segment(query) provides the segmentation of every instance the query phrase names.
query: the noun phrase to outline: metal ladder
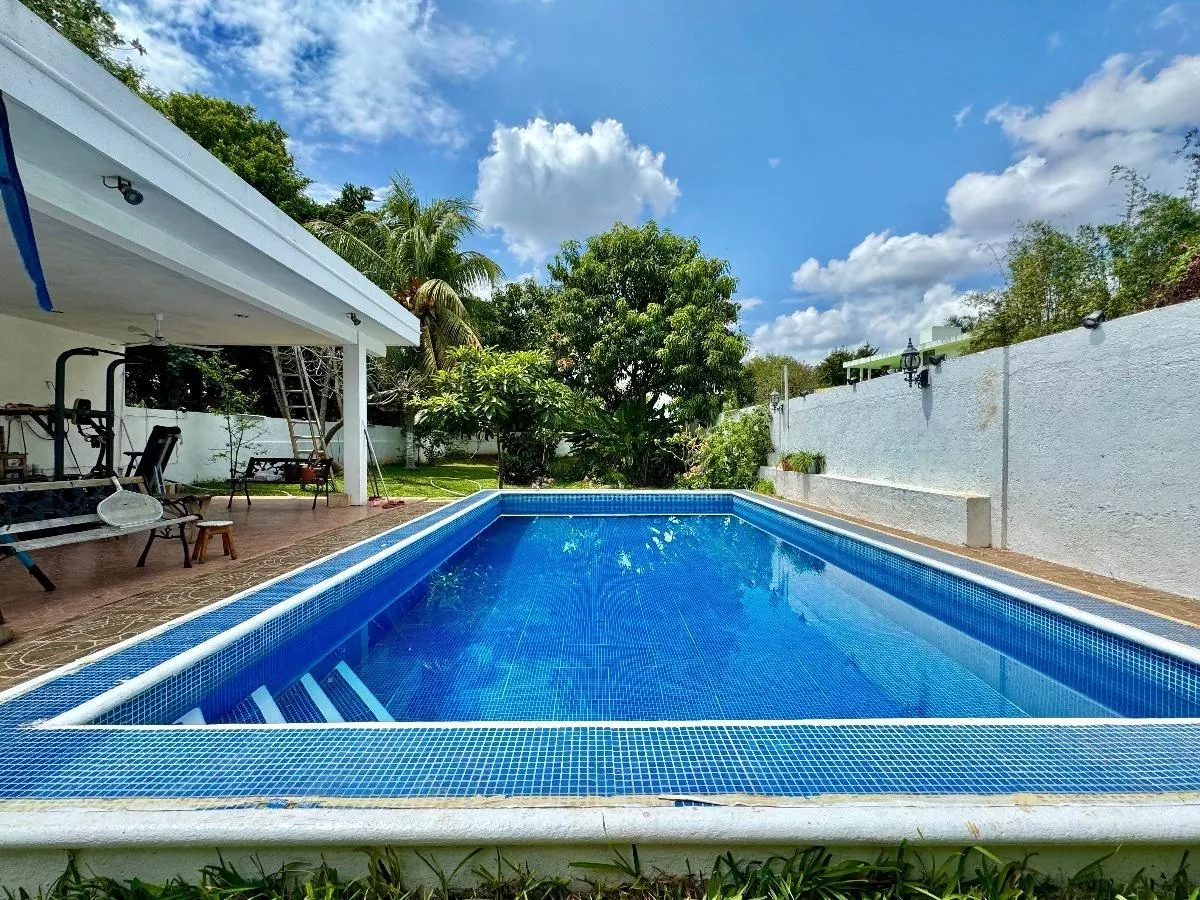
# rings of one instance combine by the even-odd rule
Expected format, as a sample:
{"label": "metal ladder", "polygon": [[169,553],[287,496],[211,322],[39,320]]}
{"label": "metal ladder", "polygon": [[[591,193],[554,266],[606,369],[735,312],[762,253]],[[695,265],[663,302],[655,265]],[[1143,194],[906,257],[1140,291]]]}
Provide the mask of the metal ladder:
{"label": "metal ladder", "polygon": [[[306,348],[298,346],[272,346],[271,350],[277,377],[275,388],[277,401],[287,423],[293,456],[298,459],[305,458],[328,458],[328,453],[324,431],[324,416],[314,394],[313,377],[306,363]],[[323,390],[322,401],[326,398]],[[314,362],[324,362],[317,358]]]}

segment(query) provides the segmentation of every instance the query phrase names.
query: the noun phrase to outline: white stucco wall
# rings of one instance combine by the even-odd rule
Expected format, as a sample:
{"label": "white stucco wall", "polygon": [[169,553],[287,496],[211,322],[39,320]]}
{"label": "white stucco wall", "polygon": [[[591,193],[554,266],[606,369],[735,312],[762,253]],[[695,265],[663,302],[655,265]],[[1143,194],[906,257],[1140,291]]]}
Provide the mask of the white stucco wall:
{"label": "white stucco wall", "polygon": [[[187,483],[228,478],[228,465],[224,459],[213,459],[216,453],[225,449],[226,438],[223,418],[209,413],[187,412],[127,407],[124,414],[125,433],[121,434],[119,453],[127,449],[142,450],[153,425],[177,426],[182,429],[181,439],[166,471],[168,479]],[[252,445],[248,444],[242,455],[242,462],[251,455],[266,456],[292,456],[286,420],[279,418],[263,418]],[[404,459],[405,430],[397,427],[369,426],[371,440],[381,465]],[[341,459],[343,444],[340,433],[329,448],[335,459]]]}
{"label": "white stucco wall", "polygon": [[778,440],[781,450],[818,450],[827,456],[827,474],[987,495],[991,500],[993,545],[1190,596],[1200,597],[1200,554],[1194,549],[1200,525],[1200,399],[1193,359],[1200,330],[1200,302],[1194,302],[1120,318],[1092,332],[1082,328],[1009,347],[949,360],[932,373],[932,386],[922,391],[894,375],[791,400],[789,431]]}

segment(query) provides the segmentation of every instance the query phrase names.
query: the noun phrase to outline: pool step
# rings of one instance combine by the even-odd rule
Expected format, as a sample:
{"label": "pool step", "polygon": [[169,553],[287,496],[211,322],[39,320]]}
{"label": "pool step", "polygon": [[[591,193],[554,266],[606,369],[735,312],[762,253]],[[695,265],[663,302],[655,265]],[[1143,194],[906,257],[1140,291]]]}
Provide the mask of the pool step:
{"label": "pool step", "polygon": [[177,719],[174,724],[191,725],[204,725],[206,722],[200,707],[195,707]]}
{"label": "pool step", "polygon": [[[394,720],[379,700],[345,662],[341,662],[319,684],[310,672],[274,696],[262,685],[215,721],[221,724],[340,723],[345,722],[390,722]],[[179,724],[204,724],[202,712],[197,708],[178,719]]]}
{"label": "pool step", "polygon": [[390,722],[395,721],[383,705],[350,667],[343,661],[336,666],[323,681],[321,687],[346,721],[371,722]]}
{"label": "pool step", "polygon": [[279,724],[287,722],[275,700],[265,686],[258,687],[251,695],[250,699],[258,708],[265,723],[274,724]]}

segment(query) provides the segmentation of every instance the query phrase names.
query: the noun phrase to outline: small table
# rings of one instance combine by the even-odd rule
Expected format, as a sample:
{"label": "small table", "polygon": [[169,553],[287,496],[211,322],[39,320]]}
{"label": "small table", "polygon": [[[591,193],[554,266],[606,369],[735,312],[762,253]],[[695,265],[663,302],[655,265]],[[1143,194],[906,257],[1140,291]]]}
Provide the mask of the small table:
{"label": "small table", "polygon": [[205,520],[196,523],[197,532],[191,555],[192,560],[201,563],[205,561],[209,540],[215,535],[220,535],[222,543],[223,555],[229,556],[232,561],[238,559],[232,536],[232,527],[234,523],[229,520]]}

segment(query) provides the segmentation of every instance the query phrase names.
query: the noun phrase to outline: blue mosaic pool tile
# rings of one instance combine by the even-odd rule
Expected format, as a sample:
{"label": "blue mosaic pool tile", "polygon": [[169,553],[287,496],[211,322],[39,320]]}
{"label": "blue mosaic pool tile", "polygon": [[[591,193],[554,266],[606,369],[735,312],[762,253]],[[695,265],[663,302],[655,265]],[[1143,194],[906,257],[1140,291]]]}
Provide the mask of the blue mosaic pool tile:
{"label": "blue mosaic pool tile", "polygon": [[[826,559],[851,559],[866,579],[897,585],[915,598],[968,608],[991,604],[990,618],[965,616],[958,627],[992,628],[995,622],[1013,622],[1088,646],[1100,661],[1136,671],[1132,684],[1148,685],[1188,705],[1195,700],[1195,678],[1174,657],[1121,643],[1105,632],[1057,617],[974,584],[933,576],[922,566],[824,530],[832,526],[1199,648],[1200,631],[898,538],[754,497],[722,493],[484,494],[464,499],[283,579],[238,597],[0,704],[0,799],[157,798],[279,799],[510,796],[606,797],[649,794],[689,802],[719,794],[798,796],[841,794],[1157,793],[1200,790],[1200,725],[1185,722],[1073,724],[808,724],[645,726],[414,726],[371,728],[304,726],[265,728],[45,729],[32,724],[65,711],[335,573],[478,503],[481,521],[501,514],[736,514],[804,547],[819,542]],[[161,714],[180,705],[164,697],[128,711],[136,715]],[[409,578],[420,579],[423,563],[416,559],[395,563]],[[535,711],[544,700],[513,697],[519,708]],[[334,596],[325,610],[333,616],[349,599]],[[452,547],[451,531],[428,546]]]}

